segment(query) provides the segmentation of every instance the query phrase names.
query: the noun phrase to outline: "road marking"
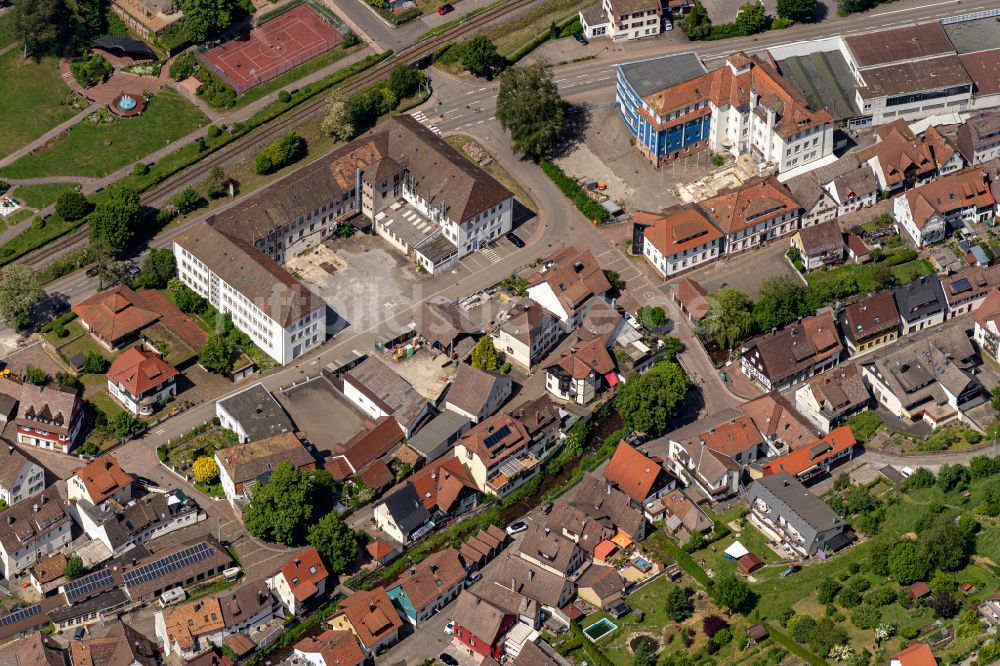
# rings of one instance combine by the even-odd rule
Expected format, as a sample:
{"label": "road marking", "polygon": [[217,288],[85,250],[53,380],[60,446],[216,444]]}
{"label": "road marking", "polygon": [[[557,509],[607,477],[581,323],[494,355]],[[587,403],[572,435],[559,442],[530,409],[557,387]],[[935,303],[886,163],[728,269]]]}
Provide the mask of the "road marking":
{"label": "road marking", "polygon": [[945,0],[947,1],[937,3],[904,9],[895,10],[872,15],[877,18],[891,14],[917,10],[924,10],[932,7],[952,4],[956,4],[956,0]]}
{"label": "road marking", "polygon": [[490,264],[500,261],[502,257],[497,253],[495,249],[491,248],[487,248],[481,251],[482,256],[489,260]]}

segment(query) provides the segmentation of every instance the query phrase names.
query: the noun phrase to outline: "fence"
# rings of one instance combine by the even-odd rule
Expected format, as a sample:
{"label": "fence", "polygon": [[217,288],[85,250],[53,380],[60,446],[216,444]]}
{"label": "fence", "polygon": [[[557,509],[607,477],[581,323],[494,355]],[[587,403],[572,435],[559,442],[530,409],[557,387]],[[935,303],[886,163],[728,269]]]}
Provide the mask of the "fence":
{"label": "fence", "polygon": [[264,70],[250,69],[253,79],[237,82],[222,69],[213,63],[204,58],[204,54],[199,54],[199,61],[213,73],[233,88],[237,94],[243,94],[256,86],[272,80],[337,46],[338,42],[325,40],[315,46],[289,60],[284,61]]}

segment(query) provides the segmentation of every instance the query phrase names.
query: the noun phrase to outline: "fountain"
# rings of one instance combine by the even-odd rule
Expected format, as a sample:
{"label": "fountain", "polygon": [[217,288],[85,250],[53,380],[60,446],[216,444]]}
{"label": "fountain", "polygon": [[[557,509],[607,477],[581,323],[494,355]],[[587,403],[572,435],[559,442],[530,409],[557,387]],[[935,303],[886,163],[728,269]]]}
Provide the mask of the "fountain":
{"label": "fountain", "polygon": [[115,115],[122,117],[133,117],[142,113],[146,107],[146,101],[144,97],[140,95],[128,94],[123,92],[108,104],[109,108]]}

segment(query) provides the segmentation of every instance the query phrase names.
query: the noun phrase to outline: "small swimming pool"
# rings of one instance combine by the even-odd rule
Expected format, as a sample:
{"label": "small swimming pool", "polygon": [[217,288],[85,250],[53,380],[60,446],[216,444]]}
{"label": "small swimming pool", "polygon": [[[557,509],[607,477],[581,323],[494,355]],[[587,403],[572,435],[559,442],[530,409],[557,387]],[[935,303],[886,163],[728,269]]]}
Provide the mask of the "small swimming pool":
{"label": "small swimming pool", "polygon": [[639,557],[632,561],[632,564],[641,571],[645,572],[649,571],[652,567],[652,563],[641,557]]}
{"label": "small swimming pool", "polygon": [[606,618],[602,618],[601,620],[583,629],[584,632],[591,641],[595,643],[617,629],[616,625]]}

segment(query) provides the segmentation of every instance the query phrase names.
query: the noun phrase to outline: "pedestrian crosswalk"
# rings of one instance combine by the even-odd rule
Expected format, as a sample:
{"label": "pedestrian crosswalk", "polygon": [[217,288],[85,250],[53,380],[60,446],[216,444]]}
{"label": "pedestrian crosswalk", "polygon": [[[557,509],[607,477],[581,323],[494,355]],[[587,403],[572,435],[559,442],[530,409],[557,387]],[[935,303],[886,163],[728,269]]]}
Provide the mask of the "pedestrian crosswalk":
{"label": "pedestrian crosswalk", "polygon": [[433,132],[438,135],[442,134],[441,130],[434,124],[430,120],[422,111],[418,111],[411,114],[415,119]]}
{"label": "pedestrian crosswalk", "polygon": [[491,264],[498,262],[502,258],[496,250],[492,248],[488,248],[481,250],[481,255],[487,259],[488,259]]}

